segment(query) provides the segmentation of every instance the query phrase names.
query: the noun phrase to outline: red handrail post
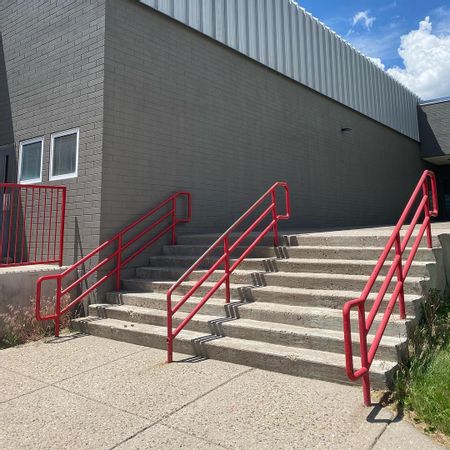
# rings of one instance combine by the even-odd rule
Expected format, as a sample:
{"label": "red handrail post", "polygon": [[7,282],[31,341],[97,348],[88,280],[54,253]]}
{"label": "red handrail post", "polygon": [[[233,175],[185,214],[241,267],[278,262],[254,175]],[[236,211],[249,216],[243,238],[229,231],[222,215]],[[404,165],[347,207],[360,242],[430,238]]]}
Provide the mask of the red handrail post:
{"label": "red handrail post", "polygon": [[360,347],[361,367],[366,369],[366,371],[362,377],[363,397],[364,403],[366,406],[370,406],[371,402],[370,384],[369,371],[369,367],[367,347],[367,331],[365,315],[365,310],[364,303],[358,303],[358,319],[360,339]]}
{"label": "red handrail post", "polygon": [[224,265],[226,280],[225,279],[226,289],[226,303],[230,303],[231,298],[230,289],[230,267],[229,254],[230,256],[229,249],[229,236],[230,235],[226,234],[223,241],[224,243],[224,254],[225,256]]}
{"label": "red handrail post", "polygon": [[[423,194],[427,199],[427,200],[424,205],[424,220],[425,220],[429,217],[430,213],[429,208],[429,185],[428,180],[427,178],[422,186],[422,190]],[[427,242],[428,248],[432,248],[431,222],[429,220],[426,228],[427,238]]]}
{"label": "red handrail post", "polygon": [[279,246],[278,225],[276,207],[276,196],[275,189],[273,189],[271,193],[272,209],[272,213],[274,241],[274,246],[277,247]]}
{"label": "red handrail post", "polygon": [[402,252],[401,248],[400,235],[398,231],[395,241],[395,254],[399,257],[399,261],[397,265],[396,272],[397,280],[401,285],[399,293],[399,313],[401,319],[405,319],[406,315],[405,307],[404,288],[403,266],[402,263]]}
{"label": "red handrail post", "polygon": [[119,233],[118,237],[117,252],[117,256],[116,287],[116,291],[120,291],[121,287],[121,277],[122,257],[122,251],[123,235]]}
{"label": "red handrail post", "polygon": [[173,317],[171,298],[171,292],[169,291],[167,295],[167,363],[172,363],[173,361],[173,342],[172,321],[172,315]]}
{"label": "red handrail post", "polygon": [[66,204],[67,188],[63,186],[62,191],[62,195],[61,216],[60,237],[59,259],[59,266],[61,267],[63,263],[64,245],[65,222],[66,210]]}
{"label": "red handrail post", "polygon": [[54,322],[55,324],[55,337],[59,337],[60,331],[60,326],[61,304],[61,297],[62,285],[61,278],[59,275],[56,280],[57,284],[56,295],[55,316]]}

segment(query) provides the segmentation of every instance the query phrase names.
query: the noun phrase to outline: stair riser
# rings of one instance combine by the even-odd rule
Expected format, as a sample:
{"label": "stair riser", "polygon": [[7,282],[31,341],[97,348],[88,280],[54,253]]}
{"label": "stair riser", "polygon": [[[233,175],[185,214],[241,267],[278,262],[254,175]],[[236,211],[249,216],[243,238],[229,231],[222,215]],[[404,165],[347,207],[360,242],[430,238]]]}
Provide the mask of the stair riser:
{"label": "stair riser", "polygon": [[[208,246],[174,246],[163,246],[163,255],[170,256],[192,256],[198,259],[208,248]],[[257,247],[251,252],[249,256],[256,258],[275,257],[277,252],[275,250],[273,246],[268,247],[260,246],[262,247]],[[235,257],[240,256],[246,249],[246,247],[237,247],[231,256]],[[223,254],[223,248],[219,248],[212,251],[210,256],[219,256]]]}
{"label": "stair riser", "polygon": [[[305,276],[301,278],[294,276],[280,276],[275,273],[268,273],[262,275],[262,285],[273,286],[280,286],[296,288],[334,290],[341,290],[359,292],[363,290],[368,280],[356,280],[341,278],[318,278]],[[405,294],[421,294],[421,288],[420,283],[415,283],[406,281],[404,287]],[[376,292],[382,286],[383,280],[379,279],[374,283],[373,291]],[[245,281],[240,279],[236,279],[232,282],[238,283],[242,283]],[[392,292],[393,284],[392,282],[390,291],[391,289]],[[395,276],[392,281],[395,282]]]}
{"label": "stair riser", "polygon": [[[390,236],[330,236],[293,235],[291,235],[284,238],[289,246],[337,246],[360,247],[380,247],[384,248],[388,241]],[[424,236],[419,247],[426,248],[427,246],[427,242],[425,236]],[[439,246],[439,240],[435,235],[433,238],[433,246]],[[412,236],[410,240],[410,244],[414,243],[415,236]]]}
{"label": "stair riser", "polygon": [[[275,294],[262,287],[260,288],[252,289],[248,300],[259,302],[298,306],[307,306],[328,308],[335,309],[342,309],[344,303],[350,300],[354,298],[345,298],[332,295],[334,291],[330,291],[330,296],[320,295],[305,295],[286,293],[284,292]],[[418,306],[418,302],[406,301],[405,303],[407,314],[415,314]],[[368,310],[374,305],[374,299],[369,298],[366,303],[366,310]],[[385,298],[385,303],[389,300],[388,293]],[[383,305],[380,309],[383,310]]]}
{"label": "stair riser", "polygon": [[[103,326],[100,320],[86,322],[76,321],[72,322],[72,327],[76,330],[80,332],[96,336],[147,347],[162,349],[167,349],[167,344],[166,337],[133,330],[133,327],[113,328],[107,326]],[[174,343],[174,351],[177,352],[188,355],[196,355],[194,346],[189,340],[177,339]]]}
{"label": "stair riser", "polygon": [[[302,272],[321,273],[338,274],[361,275],[370,275],[373,271],[375,264],[371,265],[350,264],[336,264],[325,262],[321,263],[295,262],[287,259],[270,261],[263,264],[256,261],[247,260],[245,265],[238,266],[243,270],[263,270],[278,272],[276,271],[287,272]],[[429,275],[425,266],[412,265],[409,272],[409,276],[416,276],[420,277]],[[390,266],[384,266],[380,273],[383,275],[387,274]]]}
{"label": "stair riser", "polygon": [[[122,280],[122,286],[123,290],[131,292],[153,292],[166,293],[170,287],[172,283],[151,281],[147,279],[139,280],[135,279],[133,280]],[[231,298],[237,300],[244,299],[246,294],[241,291],[243,290],[236,288],[231,288]],[[182,295],[187,293],[191,289],[192,285],[182,284],[176,291],[177,294]],[[194,296],[201,297],[209,293],[210,287],[200,286]],[[225,290],[223,284],[214,294],[212,298],[225,299]]]}
{"label": "stair riser", "polygon": [[[139,313],[135,312],[131,313],[129,311],[121,309],[110,309],[100,308],[93,305],[89,310],[91,315],[103,318],[107,318],[131,322],[166,327],[167,323],[166,315],[153,315],[147,312]],[[198,320],[198,315],[192,318],[185,327],[185,329],[199,332],[207,334],[211,334],[211,328],[207,321]],[[174,317],[173,320],[173,327],[178,326],[181,320]]]}
{"label": "stair riser", "polygon": [[[295,347],[312,349],[320,351],[326,351],[340,354],[344,354],[344,345],[342,340],[321,336],[311,335],[307,336],[287,331],[286,332],[269,330],[256,330],[239,327],[238,321],[233,322],[226,322],[215,327],[214,334],[242,339],[255,340],[280,345]],[[388,361],[398,361],[398,358],[405,359],[400,353],[404,353],[404,347],[403,350],[387,346],[381,343],[377,352],[377,359]],[[355,356],[360,356],[359,345],[355,340],[354,345],[354,350]]]}
{"label": "stair riser", "polygon": [[[245,365],[265,370],[277,372],[307,378],[316,379],[343,384],[353,384],[348,379],[343,369],[339,367],[329,366],[325,363],[317,362],[309,362],[299,361],[294,359],[282,357],[278,355],[254,353],[250,350],[239,350],[220,347],[220,340],[205,344],[202,350],[205,356],[213,359]],[[375,373],[371,375],[371,387],[377,389],[383,389],[387,386],[392,387],[393,373],[388,373],[384,375]],[[215,347],[212,343],[216,343]]]}
{"label": "stair riser", "polygon": [[[293,325],[318,329],[342,330],[342,321],[340,317],[309,314],[301,314],[281,312],[274,310],[267,310],[253,309],[251,303],[233,307],[228,315],[238,318],[289,325]],[[152,315],[151,311],[140,314],[136,313],[131,314],[125,310],[116,310],[99,308],[94,305],[90,308],[96,315],[107,314],[109,318],[120,320],[142,323],[161,326],[166,326],[166,317],[164,314],[156,315]],[[208,333],[218,334],[222,333],[213,333],[213,328],[206,322],[197,314],[188,324],[186,328],[190,330]],[[406,335],[406,324],[390,321],[385,330],[385,336],[402,336]],[[226,318],[226,311],[225,308],[218,314],[219,324],[217,330],[222,329],[227,330],[227,323],[220,324],[220,318]],[[351,319],[351,323],[353,330],[358,330],[358,322],[356,316]],[[175,316],[173,320],[173,326],[177,326],[181,321]],[[376,330],[380,322],[375,320],[372,330]],[[151,307],[163,311],[165,310],[157,308],[156,304]],[[256,335],[250,339],[259,340]],[[232,327],[239,326],[237,322],[232,325]],[[188,307],[186,312],[192,311]],[[206,311],[201,311],[206,315]],[[263,339],[266,342],[271,342]]]}
{"label": "stair riser", "polygon": [[[143,298],[138,296],[134,297],[129,295],[124,296],[120,298],[120,294],[114,293],[109,293],[107,296],[107,302],[111,304],[118,304],[130,306],[146,307],[166,311],[166,300],[157,298],[153,299]],[[204,314],[222,316],[225,312],[225,302],[222,304],[208,302],[202,307],[201,312]],[[192,311],[193,304],[189,303],[185,303],[179,311],[186,312]],[[174,303],[177,301],[174,298]]]}
{"label": "stair riser", "polygon": [[[220,234],[214,236],[208,235],[183,235],[181,234],[177,236],[177,244],[184,245],[204,245],[208,247],[210,246],[219,238]],[[259,246],[273,246],[274,243],[273,234],[269,232],[259,242]],[[241,243],[246,246],[247,246],[254,242],[254,239],[261,233],[260,232],[256,233],[252,233]],[[232,233],[230,237],[230,243],[233,244],[242,234],[236,234]],[[280,233],[280,244],[283,244],[284,238]]]}
{"label": "stair riser", "polygon": [[[291,246],[293,247],[286,247],[286,255],[291,258],[303,258],[326,259],[360,260],[368,260],[377,261],[381,255],[382,249],[377,249],[375,250],[366,248],[350,249],[343,249],[328,247],[324,249],[319,247],[315,248],[306,248]],[[419,248],[414,260],[418,261],[434,261],[433,251],[427,248]],[[394,251],[391,251],[389,255],[389,261],[394,257]]]}
{"label": "stair riser", "polygon": [[[185,256],[181,257],[175,255],[168,258],[159,256],[151,257],[149,261],[149,266],[155,268],[160,267],[164,267],[183,268],[186,270],[198,261],[198,256],[190,256],[187,260]],[[198,265],[200,269],[207,269],[213,265],[216,262],[218,258],[208,258]]]}
{"label": "stair riser", "polygon": [[[190,355],[198,355],[214,359],[287,374],[345,384],[351,384],[348,379],[343,368],[328,365],[324,362],[315,362],[292,359],[278,355],[257,353],[251,350],[229,348],[220,346],[220,338],[199,342],[193,342],[179,338],[174,340],[174,351]],[[154,335],[135,331],[130,327],[119,329],[102,326],[100,320],[84,323],[75,323],[74,325],[79,331],[102,337],[154,348],[166,349],[166,341],[164,336]],[[372,387],[381,389],[392,385],[392,373],[384,375],[375,373],[371,375]]]}
{"label": "stair riser", "polygon": [[[247,270],[274,272],[310,272],[337,273],[355,275],[370,275],[374,268],[375,264],[361,266],[360,264],[338,264],[325,261],[321,263],[296,262],[289,259],[278,259],[272,258],[262,261],[249,258],[241,262],[238,269]],[[160,276],[180,276],[183,272],[180,268],[186,269],[192,266],[196,261],[195,257],[188,260],[174,257],[170,259],[155,257],[150,259],[150,268],[155,270],[138,269],[138,276],[144,278],[154,278],[158,276],[158,267],[172,267],[174,272],[162,272]],[[424,276],[428,274],[427,268],[422,265],[420,266],[413,264],[409,272],[410,276]],[[209,269],[217,260],[209,259],[199,266],[199,269]],[[382,274],[386,274],[390,268],[386,265],[381,271]],[[232,265],[235,260],[231,260]]]}
{"label": "stair riser", "polygon": [[[277,273],[253,273],[243,274],[234,272],[230,277],[231,283],[246,285],[273,286],[310,289],[337,290],[341,290],[359,292],[363,290],[368,280],[357,280],[341,278],[324,278],[326,277],[317,278],[313,276],[310,277],[306,275],[300,278],[294,274],[290,275],[280,275]],[[410,282],[406,282],[404,287],[405,293],[417,294],[421,292],[420,284]],[[192,273],[188,280],[192,281],[198,281],[204,273],[200,271]],[[215,272],[209,277],[208,281],[213,282],[219,280],[223,273]],[[374,289],[378,289],[382,286],[383,279],[375,281]]]}
{"label": "stair riser", "polygon": [[[331,315],[329,316],[316,314],[313,312],[304,314],[300,314],[288,312],[281,312],[274,310],[270,310],[252,309],[251,304],[239,306],[235,313],[236,317],[258,321],[269,322],[292,325],[310,328],[334,330],[338,331],[342,330],[342,318],[339,316]],[[406,336],[406,325],[401,322],[394,322],[390,321],[387,326],[384,334],[387,336]],[[358,321],[356,315],[351,318],[352,329],[357,333],[358,327]],[[375,320],[371,330],[376,330],[379,324],[379,320]]]}
{"label": "stair riser", "polygon": [[[334,309],[341,309],[346,301],[353,300],[349,298],[334,297],[332,294],[329,297],[321,295],[319,296],[282,293],[275,295],[264,290],[264,288],[258,288],[252,290],[248,300],[272,304],[280,304],[294,306],[303,306],[320,307]],[[145,307],[166,310],[166,300],[158,298],[145,298],[128,294],[124,296],[114,292],[107,293],[107,302],[111,304],[121,304],[131,306]],[[204,314],[211,315],[223,315],[225,302],[222,296],[223,304],[207,302],[200,311]],[[419,305],[419,297],[416,301],[405,301],[406,311],[408,315],[414,315]],[[181,311],[188,312],[192,310],[192,304],[186,303],[181,307]],[[370,310],[374,303],[374,299],[368,299],[366,303],[366,310]],[[388,298],[380,306],[380,311],[384,311]],[[239,302],[232,301],[232,305]],[[174,303],[178,300],[174,297]],[[399,312],[395,309],[394,312]]]}

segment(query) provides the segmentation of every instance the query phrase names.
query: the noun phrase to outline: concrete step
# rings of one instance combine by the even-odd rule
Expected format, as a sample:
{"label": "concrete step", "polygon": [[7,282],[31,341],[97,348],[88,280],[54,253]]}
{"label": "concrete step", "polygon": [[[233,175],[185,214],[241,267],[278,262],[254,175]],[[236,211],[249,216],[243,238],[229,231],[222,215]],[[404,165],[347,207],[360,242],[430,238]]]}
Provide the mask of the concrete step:
{"label": "concrete step", "polygon": [[[379,231],[373,229],[364,231],[360,230],[328,232],[280,232],[280,244],[292,246],[310,246],[314,245],[323,246],[384,247],[389,239],[393,229]],[[219,234],[193,234],[191,235],[179,235],[177,238],[177,243],[183,245],[203,245],[210,246],[219,236]],[[269,246],[273,245],[273,239],[271,233],[262,239],[261,245],[265,245]],[[242,245],[246,245],[254,240],[257,234],[252,232],[248,239]],[[241,235],[238,233],[231,233],[231,242],[233,242]],[[440,246],[437,236],[433,236],[433,246]],[[417,235],[417,231],[415,231],[409,242],[412,245]],[[427,247],[425,235],[421,242],[421,247]],[[406,226],[402,231],[402,239],[406,232]]]}
{"label": "concrete step", "polygon": [[[342,246],[365,247],[384,247],[390,238],[390,232],[388,233],[377,234],[374,230],[371,234],[361,234],[357,233],[353,235],[349,234],[330,233],[326,234],[317,233],[303,234],[296,234],[298,233],[284,235],[283,240],[287,245],[294,246]],[[424,235],[419,246],[425,249],[427,246],[426,237]],[[440,245],[438,238],[434,235],[433,240],[433,246],[439,247]],[[409,243],[411,247],[417,235],[416,232],[411,237]],[[403,238],[406,231],[405,229],[400,236]]]}
{"label": "concrete step", "polygon": [[[261,302],[276,303],[290,305],[297,305],[321,307],[341,310],[345,302],[359,297],[362,292],[338,290],[316,289],[293,288],[278,286],[262,286],[253,288],[247,291],[246,300],[250,301]],[[411,315],[415,314],[422,296],[416,294],[405,294],[405,304],[407,313]],[[366,310],[370,310],[377,296],[377,292],[369,294],[366,304]],[[383,305],[389,301],[390,296],[387,293]]]}
{"label": "concrete step", "polygon": [[[232,303],[240,304],[244,300],[248,303],[256,302],[282,305],[327,308],[341,310],[344,303],[348,301],[359,297],[360,293],[349,291],[317,290],[266,286],[268,287],[257,287],[247,291],[241,299],[238,294],[232,299]],[[140,293],[126,292],[111,292],[107,294],[107,302],[111,304],[121,304],[133,306],[151,307],[166,310],[166,291],[161,292],[144,292]],[[201,310],[206,314],[216,314],[220,315],[223,311],[225,300],[223,294],[219,296],[210,298]],[[409,316],[415,315],[421,299],[419,295],[405,295],[405,301],[406,311]],[[181,310],[189,311],[202,299],[198,295],[189,299]],[[369,294],[366,305],[366,310],[370,310],[377,294]],[[380,309],[383,310],[389,299],[387,295]],[[181,299],[181,295],[173,295],[173,302]],[[212,287],[214,283],[209,283],[207,287]]]}
{"label": "concrete step", "polygon": [[[275,272],[271,273],[240,270],[235,270],[230,278],[232,283],[235,284],[255,286],[275,286],[294,287],[312,289],[324,289],[358,291],[362,291],[368,280],[368,275],[355,275],[324,273],[296,272]],[[426,278],[422,277],[415,277],[409,276],[405,282],[404,289],[406,294],[422,294],[420,282]],[[190,281],[195,281],[200,279],[206,271],[200,270],[192,273],[189,278]],[[217,281],[222,276],[224,272],[219,270],[210,275],[208,281]],[[377,290],[381,287],[384,277],[380,276],[375,283],[373,290]]]}
{"label": "concrete step", "polygon": [[[280,259],[274,258],[247,258],[239,264],[239,269],[246,270],[276,272],[280,271],[285,272],[319,272],[349,274],[362,275],[370,275],[378,261],[373,260],[349,260],[327,259],[299,258]],[[170,256],[157,256],[150,259],[150,268],[158,269],[158,267],[172,268],[176,269],[177,274],[186,270],[196,262],[198,258],[191,256],[172,257]],[[427,266],[433,264],[432,262],[415,261],[411,267],[409,273],[410,276],[428,276]],[[199,267],[199,269],[207,269],[213,265],[218,259],[208,258]],[[143,269],[138,271],[138,277],[153,277],[152,270]],[[382,274],[386,274],[390,268],[389,264],[385,264],[381,271]],[[146,270],[150,274],[146,276]],[[236,260],[232,259],[231,264]]]}
{"label": "concrete step", "polygon": [[[271,302],[294,305],[300,303],[314,306],[334,308],[341,308],[344,302],[360,297],[363,288],[361,283],[359,289],[352,289],[353,284],[345,280],[348,286],[334,289],[330,286],[324,284],[328,282],[313,279],[309,286],[303,287],[278,285],[254,286],[250,284],[231,283],[231,298],[237,300]],[[172,281],[140,279],[122,279],[122,287],[124,291],[133,292],[157,292],[165,294],[172,285]],[[416,311],[417,303],[420,299],[422,294],[420,285],[413,288],[405,284],[405,297],[407,309],[411,314]],[[207,294],[215,284],[214,282],[204,282],[195,292],[195,297],[201,297]],[[185,294],[195,285],[195,281],[190,280],[181,284],[176,290],[176,294]],[[225,289],[223,284],[212,297],[225,300]],[[368,308],[371,307],[378,291],[375,287],[368,298]],[[389,292],[384,299],[389,300]],[[382,282],[377,282],[378,287]]]}
{"label": "concrete step", "polygon": [[[196,314],[188,324],[186,328],[195,331],[209,333],[220,336],[227,336],[242,339],[253,340],[294,347],[308,348],[335,353],[343,353],[344,349],[343,336],[341,330],[332,330],[304,327],[295,325],[240,318],[235,318],[206,315],[202,310],[202,314]],[[90,315],[104,318],[108,318],[131,322],[135,322],[161,326],[166,326],[166,312],[162,310],[132,306],[101,304],[90,305]],[[397,361],[405,352],[405,340],[398,337],[385,336],[381,342],[377,354],[377,358],[389,361]],[[187,313],[179,312],[174,317],[173,325],[176,326],[186,317]],[[359,357],[359,334],[353,334],[352,339],[354,343],[355,352]],[[369,342],[374,338],[370,336]]]}
{"label": "concrete step", "polygon": [[[320,328],[334,330],[342,330],[342,310],[299,305],[286,305],[274,303],[233,301],[227,306],[223,300],[215,299],[210,299],[202,309],[200,313],[218,316],[226,316],[236,318],[240,318],[301,326],[312,328]],[[407,325],[405,321],[399,319],[397,312],[393,312],[385,332],[386,335],[393,336],[405,336],[407,332]],[[142,307],[154,309],[158,309],[165,312],[166,308],[166,298],[162,295],[152,295],[148,302]],[[191,312],[195,305],[199,303],[200,298],[196,297],[191,297],[182,308],[182,312]],[[352,326],[356,328],[358,323],[356,310],[352,316]],[[376,329],[381,319],[381,315],[374,320],[373,329]],[[174,297],[173,305],[180,299]],[[380,309],[381,314],[385,309]]]}
{"label": "concrete step", "polygon": [[[303,245],[305,246],[294,246],[286,247],[285,253],[288,257],[293,258],[332,259],[357,260],[368,260],[377,261],[385,247],[343,246]],[[426,248],[419,248],[415,257],[415,261],[427,261],[434,262],[435,260],[433,250]],[[392,260],[395,252],[391,250],[388,260]],[[406,251],[409,255],[410,248],[406,249]]]}
{"label": "concrete step", "polygon": [[[209,249],[209,245],[183,245],[179,244],[177,245],[167,245],[163,247],[163,256],[194,256],[199,257]],[[249,257],[272,257],[277,256],[277,250],[272,246],[258,246],[250,253]],[[248,247],[244,246],[241,246],[236,248],[233,252],[234,257],[240,256]],[[223,254],[223,248],[218,248],[210,252],[211,257],[217,256]]]}
{"label": "concrete step", "polygon": [[[177,244],[184,245],[205,245],[208,247],[212,245],[219,237],[222,234],[216,233],[208,234],[185,234],[187,235],[179,234],[177,237]],[[263,237],[259,243],[259,246],[273,246],[274,242],[273,238],[273,234],[269,232],[266,236]],[[253,242],[254,242],[255,238],[259,236],[260,232],[251,232],[248,237],[242,241],[242,246],[247,246]],[[238,239],[241,237],[242,233],[238,232],[230,233],[230,244],[232,245]],[[284,237],[282,233],[280,233],[280,244],[284,246]]]}
{"label": "concrete step", "polygon": [[[293,347],[237,338],[213,336],[187,330],[183,330],[174,342],[174,351],[190,355],[197,355],[218,360],[299,376],[312,378],[341,383],[350,384],[345,372],[345,360],[342,354],[327,352],[305,348]],[[94,335],[151,347],[166,349],[166,327],[138,323],[126,322],[120,320],[89,317],[74,320],[73,325],[81,331]],[[373,388],[382,388],[387,385],[392,386],[393,375],[396,368],[396,363],[388,361],[374,361],[371,370],[371,380]],[[359,366],[358,358],[355,358],[355,367]]]}
{"label": "concrete step", "polygon": [[[163,280],[152,280],[144,278],[124,278],[121,283],[123,291],[134,292],[155,292],[166,293],[173,283],[173,281]],[[248,285],[231,284],[231,297],[237,299],[245,299],[245,291],[251,287]],[[213,287],[215,283],[204,283],[204,285],[200,286],[196,292],[196,296],[203,296]],[[177,293],[183,294],[188,293],[189,289],[196,283],[187,281],[180,286],[177,290]],[[224,286],[221,286],[216,292],[213,297],[216,298],[220,298],[224,299],[225,291]]]}

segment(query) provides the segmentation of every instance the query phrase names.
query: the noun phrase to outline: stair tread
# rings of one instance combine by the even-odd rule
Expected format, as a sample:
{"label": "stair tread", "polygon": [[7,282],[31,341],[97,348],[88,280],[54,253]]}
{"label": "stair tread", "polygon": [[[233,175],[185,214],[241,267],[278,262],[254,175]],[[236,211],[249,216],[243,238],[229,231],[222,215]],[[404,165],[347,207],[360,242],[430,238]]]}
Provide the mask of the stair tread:
{"label": "stair tread", "polygon": [[[269,260],[274,260],[281,263],[286,262],[312,264],[348,265],[355,265],[355,264],[375,267],[378,261],[373,259],[360,259],[316,258],[299,258],[297,257],[281,258],[274,257],[260,257],[256,258],[250,257],[245,259],[245,261],[263,262]],[[161,259],[170,261],[175,259],[189,261],[198,260],[197,256],[180,255],[180,256],[165,255],[163,256],[156,256],[155,259]],[[180,266],[154,266],[151,265],[139,267],[142,268],[160,268],[165,269],[169,268],[174,269],[185,270],[187,269]],[[431,263],[431,261],[424,261],[414,260],[412,265],[425,266]],[[219,259],[217,257],[211,256],[206,259]],[[240,269],[243,271],[248,271],[245,269]],[[232,262],[235,258],[231,258]],[[239,269],[235,271],[238,272]]]}
{"label": "stair tread", "polygon": [[[282,324],[282,323],[240,318],[219,317],[215,315],[205,314],[199,312],[195,317],[197,321],[210,322],[219,322],[224,318],[227,325],[251,328],[256,329],[269,329],[313,336],[327,337],[337,339],[343,341],[343,334],[341,330],[336,330],[324,328],[313,328],[290,324]],[[128,305],[94,304],[91,308],[104,308],[112,310],[123,310],[131,313],[150,314],[154,316],[166,318],[166,313],[164,310]],[[405,340],[397,336],[384,336],[382,341],[384,346],[395,346]],[[176,313],[180,320],[184,319],[189,313],[178,312]],[[359,338],[359,333],[352,333],[352,337],[356,342]],[[254,305],[250,303],[244,306]],[[369,335],[369,339],[374,335]]]}
{"label": "stair tread", "polygon": [[[349,301],[360,297],[362,291],[351,291],[341,290],[321,289],[303,288],[280,286],[275,286],[271,285],[267,286],[251,286],[247,284],[240,284],[230,283],[230,287],[235,289],[242,288],[251,287],[256,290],[263,290],[267,292],[298,294],[304,295],[321,296],[330,296],[330,293],[337,297],[346,297]],[[139,292],[123,291],[122,294],[139,295],[151,296],[156,295],[166,296],[166,293],[150,292]],[[405,294],[405,301],[413,301],[421,298],[421,295],[417,294]],[[173,285],[173,281],[163,280],[157,282],[161,284],[167,284],[168,288]],[[123,281],[146,281],[145,279],[139,278],[127,278]],[[202,285],[206,287],[212,287],[217,283],[213,282],[204,282]],[[188,286],[192,286],[197,282],[192,280],[188,280],[183,283]],[[377,295],[377,293],[370,293],[367,299],[374,299]],[[191,297],[195,299],[200,297]],[[215,299],[214,297],[207,301]],[[176,298],[175,294],[172,298]],[[183,295],[179,295],[180,298]]]}
{"label": "stair tread", "polygon": [[[322,272],[288,272],[286,271],[268,272],[261,270],[250,270],[238,269],[232,273],[236,275],[251,276],[252,274],[259,273],[268,276],[276,276],[303,279],[301,278],[333,279],[337,280],[342,279],[360,281],[367,281],[369,277],[368,275],[347,274],[338,274]],[[154,267],[146,266],[142,269],[149,270],[178,270],[184,273],[187,268],[177,267],[166,267],[162,266]],[[418,283],[426,277],[409,276],[409,274],[405,282]],[[193,273],[202,274],[206,273],[209,269],[200,269],[193,272]],[[213,273],[218,273],[223,274],[224,270],[217,270]],[[384,276],[380,274],[380,278],[384,278]],[[165,282],[169,280],[161,280]],[[395,275],[392,279],[395,280]]]}
{"label": "stair tread", "polygon": [[[306,361],[314,363],[320,363],[341,368],[345,368],[345,356],[341,354],[299,347],[292,347],[259,341],[220,336],[204,342],[206,346],[217,346],[231,349],[251,351],[266,354],[271,354],[301,361]],[[146,324],[129,322],[113,319],[101,319],[89,317],[75,320],[79,322],[90,321],[98,326],[114,328],[126,328],[130,331],[158,335],[165,338],[167,332],[166,327]],[[388,370],[396,366],[396,362],[381,360],[375,360],[372,365],[371,372],[376,373],[383,374]],[[206,337],[205,333],[197,332],[183,329],[177,337],[177,339],[192,340],[198,339],[202,340]]]}
{"label": "stair tread", "polygon": [[[329,308],[304,306],[296,306],[280,304],[274,304],[254,302],[250,302],[246,303],[240,302],[239,305],[250,308],[254,310],[259,310],[275,312],[280,312],[303,315],[314,315],[332,317],[341,319],[342,315],[341,310]],[[142,312],[155,311],[156,315],[166,316],[166,311],[149,307],[136,306],[132,305],[123,305],[99,304],[103,306],[107,305],[109,307],[123,307],[128,310]],[[193,317],[196,317],[201,315],[203,320],[218,320],[218,315],[205,314],[200,311]],[[390,319],[390,323],[404,323],[405,320],[401,319],[398,314],[392,313]],[[351,318],[357,318],[357,310],[351,312]],[[183,317],[189,313],[178,311],[176,314]],[[376,315],[376,319],[382,320],[383,311]],[[253,319],[238,319],[241,320],[251,320]],[[272,323],[279,323],[277,322],[269,322]],[[259,320],[254,320],[256,322]]]}
{"label": "stair tread", "polygon": [[[300,245],[289,246],[286,248],[307,249],[322,249],[345,250],[377,250],[382,251],[386,248],[384,246],[380,246],[360,245],[353,246],[337,245],[333,246],[329,245],[306,245],[302,244]],[[432,251],[432,249],[420,247],[418,250],[426,250]],[[411,247],[406,247],[405,251],[411,250]],[[434,249],[439,247],[433,247]]]}

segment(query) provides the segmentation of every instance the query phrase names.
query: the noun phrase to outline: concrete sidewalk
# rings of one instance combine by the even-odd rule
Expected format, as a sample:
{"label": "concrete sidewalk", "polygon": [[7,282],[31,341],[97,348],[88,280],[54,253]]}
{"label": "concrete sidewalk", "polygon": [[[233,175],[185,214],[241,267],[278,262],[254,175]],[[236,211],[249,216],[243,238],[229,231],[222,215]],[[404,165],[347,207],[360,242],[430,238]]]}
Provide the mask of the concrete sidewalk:
{"label": "concrete sidewalk", "polygon": [[170,365],[164,364],[165,352],[158,350],[90,336],[72,335],[61,339],[35,343],[0,351],[0,446],[2,450],[27,448],[58,449],[147,449],[184,448],[193,449],[240,448],[277,449],[281,448],[384,449],[408,449],[419,446],[422,450],[441,448],[406,422],[397,421],[388,409],[366,408],[361,405],[361,389],[286,375],[210,360],[185,359],[183,355],[176,355],[179,362]]}

